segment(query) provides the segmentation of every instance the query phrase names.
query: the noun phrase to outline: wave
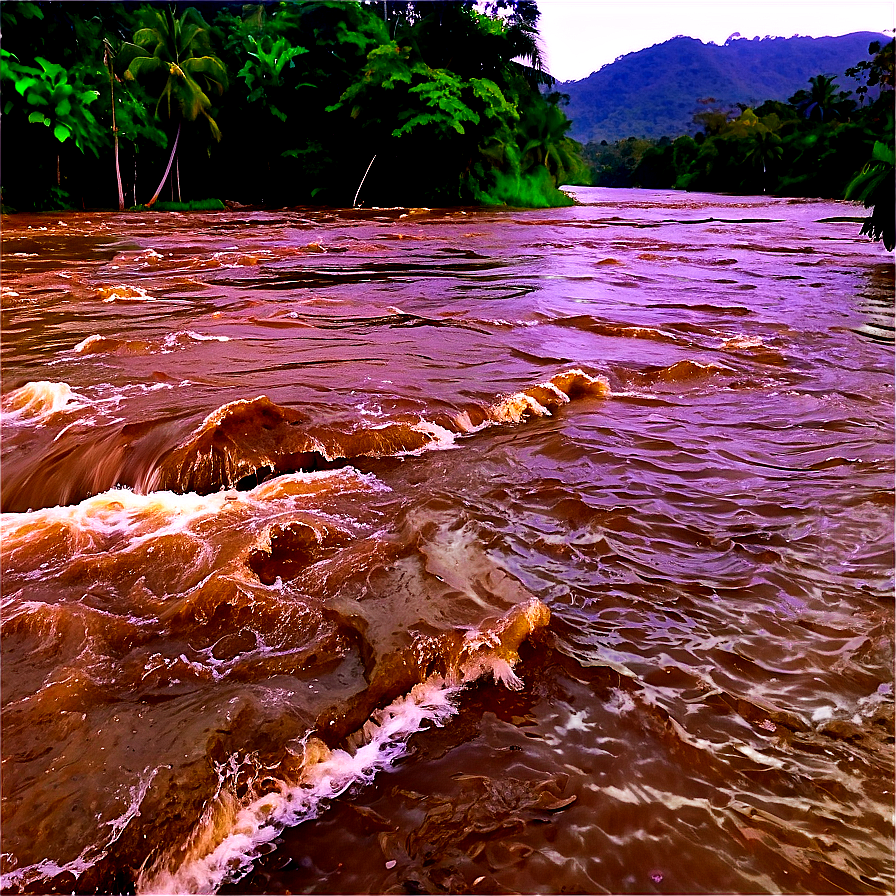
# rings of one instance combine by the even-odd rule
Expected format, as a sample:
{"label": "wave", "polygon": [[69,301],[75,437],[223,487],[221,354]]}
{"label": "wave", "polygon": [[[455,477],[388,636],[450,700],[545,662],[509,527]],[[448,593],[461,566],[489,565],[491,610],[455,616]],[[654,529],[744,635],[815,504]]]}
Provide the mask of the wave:
{"label": "wave", "polygon": [[[120,417],[77,420],[57,434],[40,456],[19,467],[9,466],[3,481],[3,508],[18,511],[56,504],[70,504],[119,485],[140,492],[163,491],[208,494],[224,489],[248,490],[269,479],[288,473],[331,469],[368,460],[395,458],[457,447],[457,439],[492,426],[514,425],[551,415],[571,401],[613,395],[608,379],[573,367],[529,388],[500,397],[488,404],[473,404],[453,412],[441,412],[429,420],[422,417],[376,420],[365,414],[357,421],[320,423],[303,410],[276,404],[266,396],[232,401],[211,412],[188,436],[172,446],[169,424],[150,420],[139,423],[122,423]],[[120,389],[113,398],[89,401],[73,392],[67,384],[31,383],[4,397],[3,410],[14,420],[46,421],[55,413],[79,409],[86,404],[101,409],[120,400]],[[632,373],[632,379],[641,384],[691,379],[726,368],[686,360],[672,367]],[[81,351],[111,350],[128,352],[150,350],[140,342],[108,340],[94,335],[76,347]],[[165,340],[171,345],[223,338],[180,331]],[[171,388],[166,384],[156,384],[150,388]]]}
{"label": "wave", "polygon": [[228,247],[210,254],[175,253],[171,252],[164,254],[151,248],[139,251],[130,251],[118,253],[112,260],[111,269],[138,267],[156,272],[168,272],[180,270],[210,270],[222,268],[256,267],[263,263],[274,262],[286,258],[311,254],[327,253],[328,249],[317,242],[312,242],[304,246],[283,246],[245,251],[236,246]]}
{"label": "wave", "polygon": [[628,383],[644,387],[660,387],[670,385],[686,384],[720,374],[731,374],[735,372],[732,368],[714,361],[704,362],[688,359],[684,359],[670,365],[659,367],[653,366],[637,371],[633,370],[619,371],[620,378]]}
{"label": "wave", "polygon": [[7,423],[20,420],[41,422],[58,413],[84,407],[88,402],[84,396],[76,394],[66,382],[36,381],[27,383],[3,396],[1,405],[3,422]]}
{"label": "wave", "polygon": [[165,354],[192,344],[211,341],[220,342],[229,342],[231,337],[205,335],[189,330],[168,333],[162,340],[142,340],[119,338],[95,334],[87,337],[72,348],[74,353],[84,355],[109,354],[129,355]]}
{"label": "wave", "polygon": [[579,397],[607,397],[611,392],[609,382],[603,377],[593,377],[578,369],[573,369],[556,375],[548,381],[511,395],[491,407],[490,414],[493,421],[501,423],[518,423],[529,416],[550,416],[553,411]]}
{"label": "wave", "polygon": [[297,471],[314,471],[337,461],[368,457],[396,456],[416,452],[426,447],[451,441],[451,436],[439,426],[421,421],[416,424],[398,422],[375,425],[361,425],[343,430],[330,426],[313,426],[307,414],[295,409],[277,405],[264,395],[254,399],[231,402],[211,413],[188,439],[162,457],[152,477],[152,488],[205,493],[228,487],[248,488],[275,474]]}
{"label": "wave", "polygon": [[260,792],[238,798],[222,773],[218,795],[187,841],[140,872],[136,887],[138,893],[206,893],[216,891],[222,884],[239,880],[284,828],[315,817],[324,805],[353,786],[366,784],[406,752],[410,736],[433,725],[442,726],[456,713],[456,698],[466,684],[488,676],[514,689],[523,685],[513,671],[522,641],[549,623],[550,613],[544,604],[534,598],[503,615],[495,624],[455,638],[454,669],[448,676],[433,675],[412,686],[409,691],[373,713],[343,748],[331,748],[315,734],[307,735],[292,749],[290,759],[279,764],[282,777],[266,777]]}
{"label": "wave", "polygon": [[247,488],[271,476],[296,470],[316,470],[336,463],[364,458],[394,457],[454,446],[456,434],[474,432],[487,425],[521,422],[528,417],[548,416],[555,410],[577,397],[609,395],[610,387],[604,378],[591,376],[575,368],[521,392],[514,393],[487,407],[471,408],[438,423],[424,420],[357,424],[347,427],[314,425],[306,414],[296,409],[276,405],[265,396],[232,402],[212,412],[190,437],[162,458],[153,477],[153,487],[178,491],[210,492],[223,487]]}
{"label": "wave", "polygon": [[95,287],[96,296],[101,299],[104,303],[112,303],[131,300],[148,301],[152,300],[153,296],[146,290],[142,287],[123,284],[110,284]]}

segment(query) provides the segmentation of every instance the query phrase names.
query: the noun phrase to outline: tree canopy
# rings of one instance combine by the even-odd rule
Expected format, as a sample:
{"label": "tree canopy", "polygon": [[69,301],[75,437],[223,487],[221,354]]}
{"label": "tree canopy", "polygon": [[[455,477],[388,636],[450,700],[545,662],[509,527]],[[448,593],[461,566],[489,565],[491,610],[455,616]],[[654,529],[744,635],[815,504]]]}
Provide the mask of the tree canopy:
{"label": "tree canopy", "polygon": [[5,91],[3,168],[6,174],[27,163],[31,179],[4,177],[3,206],[17,208],[112,206],[119,177],[132,204],[155,201],[166,182],[193,198],[217,196],[246,204],[285,206],[306,203],[400,205],[445,205],[477,202],[548,206],[572,201],[556,187],[585,174],[558,95],[542,92],[553,82],[542,63],[537,41],[538,8],[534,0],[345,2],[341,0],[272,0],[261,3],[202,2],[201,8],[158,3],[19,2],[2,4],[3,43],[0,77],[14,89]]}

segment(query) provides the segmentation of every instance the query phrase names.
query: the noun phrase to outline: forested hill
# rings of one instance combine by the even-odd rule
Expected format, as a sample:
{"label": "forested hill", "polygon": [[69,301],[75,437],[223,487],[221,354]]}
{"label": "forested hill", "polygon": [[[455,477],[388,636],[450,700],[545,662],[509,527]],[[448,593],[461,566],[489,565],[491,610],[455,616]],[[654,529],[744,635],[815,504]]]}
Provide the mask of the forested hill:
{"label": "forested hill", "polygon": [[867,57],[869,42],[884,39],[881,34],[861,32],[839,37],[808,38],[729,39],[725,45],[705,44],[698,40],[681,36],[620,58],[581,81],[559,83],[555,89],[570,96],[567,114],[573,123],[570,136],[582,143],[619,140],[629,137],[674,137],[698,130],[691,122],[701,99],[712,97],[718,105],[757,104],[770,99],[783,101],[805,86],[809,78],[820,74],[835,75],[841,89],[850,90],[857,86],[854,80],[843,75],[844,71]]}

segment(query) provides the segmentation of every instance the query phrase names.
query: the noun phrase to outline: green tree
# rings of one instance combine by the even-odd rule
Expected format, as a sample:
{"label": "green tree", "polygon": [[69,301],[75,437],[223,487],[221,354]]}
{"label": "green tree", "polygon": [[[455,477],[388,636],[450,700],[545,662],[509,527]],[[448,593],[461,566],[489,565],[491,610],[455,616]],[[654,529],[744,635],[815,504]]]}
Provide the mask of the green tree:
{"label": "green tree", "polygon": [[161,11],[150,9],[147,13],[147,25],[136,32],[133,43],[125,43],[119,52],[119,65],[123,68],[125,80],[145,80],[160,89],[155,105],[155,116],[178,123],[168,163],[156,192],[147,204],[150,208],[157,200],[175,161],[183,121],[194,122],[200,117],[206,120],[214,140],[221,141],[221,131],[211,114],[212,104],[209,93],[222,95],[228,83],[226,70],[220,59],[211,52],[209,27],[197,10],[190,6],[177,19],[171,7]]}
{"label": "green tree", "polygon": [[524,141],[521,146],[522,159],[528,163],[524,170],[529,170],[536,165],[543,165],[556,185],[566,182],[569,175],[580,178],[582,167],[579,144],[567,137],[567,133],[572,123],[566,116],[558,104],[561,94],[553,93],[543,103],[531,102],[525,109],[519,123],[518,130]]}
{"label": "green tree", "polygon": [[[16,94],[22,97],[29,110],[28,119],[30,123],[43,125],[51,129],[54,137],[60,144],[71,138],[80,150],[88,149],[97,155],[99,144],[95,117],[87,107],[98,98],[97,90],[83,88],[65,67],[41,57],[35,57],[36,66],[21,65],[12,53],[0,48],[0,80],[11,81]],[[14,105],[14,100],[8,99],[4,106],[4,114],[8,113]]]}
{"label": "green tree", "polygon": [[783,150],[780,137],[766,128],[753,130],[748,137],[749,144],[746,155],[747,161],[757,168],[761,168],[763,192],[767,192],[767,176],[768,170],[779,162],[783,155]]}
{"label": "green tree", "polygon": [[861,231],[872,239],[882,241],[889,252],[896,248],[896,211],[894,211],[894,195],[896,195],[896,153],[893,146],[879,141],[874,144],[872,158],[849,184],[845,193],[845,198],[862,201],[866,208],[872,208],[872,213],[865,221]]}
{"label": "green tree", "polygon": [[868,52],[872,59],[859,61],[856,66],[846,69],[846,75],[855,79],[860,83],[855,92],[860,96],[860,101],[863,105],[869,88],[880,87],[881,93],[885,94],[894,89],[894,53],[896,49],[896,38],[882,45],[880,41],[874,41],[870,43]]}
{"label": "green tree", "polygon": [[849,92],[838,91],[838,86],[834,78],[821,74],[809,79],[810,89],[797,91],[789,100],[808,119],[817,119],[823,122],[831,117],[844,118],[854,109],[856,104],[849,97]]}
{"label": "green tree", "polygon": [[457,2],[388,4],[390,39],[369,51],[364,68],[329,110],[352,121],[377,159],[367,190],[393,204],[399,195],[429,204],[468,201],[530,205],[568,204],[570,200],[555,187],[575,171],[578,147],[565,134],[568,124],[556,100],[542,97],[539,87],[552,81],[543,68],[537,41],[537,5],[529,0],[487,3],[478,8],[468,0]]}

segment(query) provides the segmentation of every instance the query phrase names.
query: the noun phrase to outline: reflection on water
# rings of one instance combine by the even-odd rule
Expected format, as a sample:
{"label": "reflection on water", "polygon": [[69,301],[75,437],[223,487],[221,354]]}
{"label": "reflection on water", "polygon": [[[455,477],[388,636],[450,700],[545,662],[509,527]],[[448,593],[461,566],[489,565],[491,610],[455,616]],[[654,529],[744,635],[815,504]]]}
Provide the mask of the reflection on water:
{"label": "reflection on water", "polygon": [[893,888],[893,263],[861,236],[845,203],[582,188],[575,208],[541,211],[391,209],[14,217],[4,222],[2,308],[2,887],[9,892],[891,892]]}

